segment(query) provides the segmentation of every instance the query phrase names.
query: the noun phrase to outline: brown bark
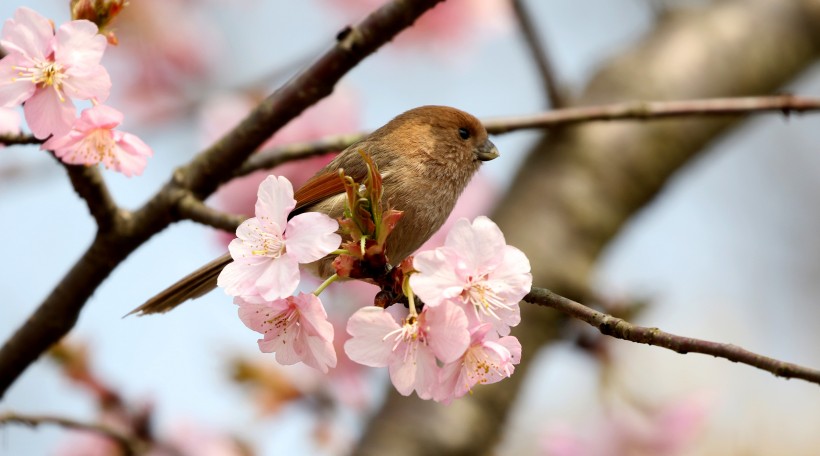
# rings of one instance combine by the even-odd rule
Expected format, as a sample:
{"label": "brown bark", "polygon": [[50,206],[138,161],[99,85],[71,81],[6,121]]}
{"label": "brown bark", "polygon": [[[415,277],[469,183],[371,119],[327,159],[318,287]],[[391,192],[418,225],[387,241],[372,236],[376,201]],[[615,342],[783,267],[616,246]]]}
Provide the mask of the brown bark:
{"label": "brown bark", "polygon": [[[656,196],[670,177],[709,143],[737,123],[740,118],[679,119],[651,122],[592,123],[563,129],[543,138],[519,172],[507,198],[494,215],[509,243],[526,251],[532,264],[535,286],[545,287],[570,298],[582,299],[597,255],[627,221]],[[652,31],[629,50],[605,63],[574,104],[585,105],[640,99],[684,99],[771,93],[788,82],[815,60],[820,50],[820,0],[740,0],[716,2],[702,9],[667,15]],[[523,305],[523,323],[514,332],[524,344],[524,359],[513,377],[495,385],[481,387],[449,407],[390,394],[382,410],[375,416],[355,452],[362,455],[479,454],[492,452],[536,349],[552,339],[556,329],[554,311]]]}

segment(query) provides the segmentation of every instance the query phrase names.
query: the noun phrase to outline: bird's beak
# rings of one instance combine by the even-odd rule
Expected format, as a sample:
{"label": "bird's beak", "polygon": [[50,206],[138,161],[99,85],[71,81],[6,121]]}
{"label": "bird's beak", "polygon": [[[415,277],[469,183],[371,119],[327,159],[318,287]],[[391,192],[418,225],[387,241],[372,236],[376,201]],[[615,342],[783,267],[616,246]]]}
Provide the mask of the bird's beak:
{"label": "bird's beak", "polygon": [[496,158],[500,155],[495,145],[488,139],[481,146],[476,149],[475,154],[478,159],[482,161],[488,161],[492,160]]}

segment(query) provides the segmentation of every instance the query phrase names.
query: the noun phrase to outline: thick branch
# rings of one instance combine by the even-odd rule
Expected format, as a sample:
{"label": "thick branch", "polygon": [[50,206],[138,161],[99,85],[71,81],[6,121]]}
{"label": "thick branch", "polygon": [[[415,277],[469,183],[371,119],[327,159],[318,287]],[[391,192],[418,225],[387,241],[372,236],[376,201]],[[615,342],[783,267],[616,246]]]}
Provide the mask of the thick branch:
{"label": "thick branch", "polygon": [[542,288],[533,288],[524,301],[552,308],[596,327],[603,334],[629,341],[666,348],[682,354],[691,353],[706,354],[755,367],[769,372],[779,377],[790,378],[797,378],[820,385],[820,370],[810,368],[764,356],[731,344],[714,342],[667,333],[659,329],[634,325],[622,319],[596,311],[584,305]]}
{"label": "thick branch", "polygon": [[114,201],[103,179],[98,166],[69,165],[61,162],[67,173],[74,189],[81,198],[85,201],[101,232],[105,232],[114,228],[120,210]]}
{"label": "thick branch", "polygon": [[122,450],[125,456],[143,454],[147,448],[145,444],[139,440],[103,424],[89,423],[85,423],[62,417],[42,415],[23,415],[12,412],[7,412],[0,415],[0,426],[15,423],[31,427],[35,427],[45,424],[53,424],[71,429],[96,433],[106,437],[114,441]]}

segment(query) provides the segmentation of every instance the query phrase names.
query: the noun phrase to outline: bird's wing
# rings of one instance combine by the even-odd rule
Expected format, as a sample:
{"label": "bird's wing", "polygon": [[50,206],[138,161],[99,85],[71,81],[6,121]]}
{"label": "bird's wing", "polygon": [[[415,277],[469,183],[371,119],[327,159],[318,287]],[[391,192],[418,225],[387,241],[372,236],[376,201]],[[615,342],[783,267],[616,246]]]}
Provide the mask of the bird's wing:
{"label": "bird's wing", "polygon": [[342,179],[339,176],[338,171],[329,171],[316,175],[295,192],[294,197],[296,201],[295,209],[291,212],[291,216],[303,212],[308,207],[314,204],[341,193],[345,191]]}
{"label": "bird's wing", "polygon": [[141,315],[167,312],[182,303],[190,299],[194,299],[204,295],[216,288],[218,276],[224,267],[232,261],[230,254],[225,254],[210,262],[178,281],[126,315],[137,314]]}
{"label": "bird's wing", "polygon": [[[232,261],[230,254],[225,254],[198,269],[174,284],[129,313],[142,315],[167,312],[187,300],[200,297],[216,288],[218,276],[224,267]],[[367,171],[363,161],[356,153],[353,161],[343,156],[340,161],[334,161],[295,192],[296,205],[288,218],[303,212],[313,205],[345,191],[343,183],[339,176],[338,169],[344,167],[345,173],[358,182],[365,178]]]}
{"label": "bird's wing", "polygon": [[342,157],[343,161],[334,161],[309,180],[295,192],[294,196],[296,203],[294,210],[290,213],[290,217],[306,211],[310,206],[345,192],[343,181],[339,176],[339,170],[343,169],[345,175],[351,177],[357,182],[361,182],[367,177],[367,169],[362,158],[355,154],[356,161],[344,160],[348,156]]}

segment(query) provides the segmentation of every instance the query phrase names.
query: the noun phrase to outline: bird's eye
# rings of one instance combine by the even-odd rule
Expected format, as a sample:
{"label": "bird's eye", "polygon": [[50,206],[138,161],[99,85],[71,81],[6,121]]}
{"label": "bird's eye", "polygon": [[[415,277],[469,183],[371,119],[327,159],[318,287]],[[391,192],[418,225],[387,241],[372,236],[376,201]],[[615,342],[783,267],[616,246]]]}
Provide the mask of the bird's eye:
{"label": "bird's eye", "polygon": [[470,132],[465,128],[459,128],[458,133],[459,131],[459,136],[464,140],[469,139],[470,137]]}

